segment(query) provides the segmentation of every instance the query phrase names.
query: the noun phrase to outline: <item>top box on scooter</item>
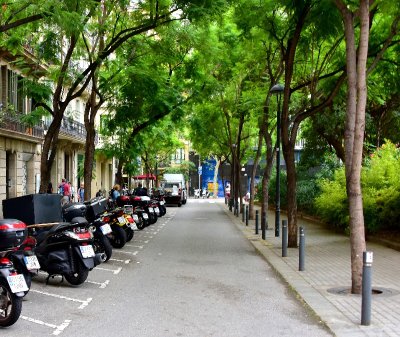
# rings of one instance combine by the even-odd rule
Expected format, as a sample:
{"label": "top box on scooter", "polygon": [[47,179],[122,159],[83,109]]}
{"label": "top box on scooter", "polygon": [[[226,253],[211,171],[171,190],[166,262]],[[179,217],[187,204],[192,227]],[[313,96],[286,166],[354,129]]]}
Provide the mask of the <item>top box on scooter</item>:
{"label": "top box on scooter", "polygon": [[7,250],[16,247],[20,246],[27,237],[27,227],[25,223],[21,221],[14,219],[0,219],[0,250]]}
{"label": "top box on scooter", "polygon": [[93,222],[98,216],[107,211],[107,199],[105,198],[95,198],[88,201],[83,202],[86,206],[86,218],[87,218],[89,222]]}
{"label": "top box on scooter", "polygon": [[57,194],[31,194],[22,196],[3,200],[2,202],[3,208],[3,214],[4,218],[17,219],[23,221],[25,224],[30,225],[43,223],[60,222],[62,221],[61,201],[61,195]]}
{"label": "top box on scooter", "polygon": [[64,220],[68,222],[71,222],[73,218],[80,217],[85,217],[86,213],[86,205],[82,203],[68,203],[62,207]]}

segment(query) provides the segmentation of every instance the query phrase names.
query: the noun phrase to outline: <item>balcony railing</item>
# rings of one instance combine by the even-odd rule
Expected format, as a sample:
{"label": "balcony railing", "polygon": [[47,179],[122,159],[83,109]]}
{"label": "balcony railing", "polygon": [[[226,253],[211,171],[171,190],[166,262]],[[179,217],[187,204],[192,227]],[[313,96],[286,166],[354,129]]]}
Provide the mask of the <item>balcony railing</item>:
{"label": "balcony railing", "polygon": [[[64,117],[61,124],[60,129],[60,134],[63,134],[67,136],[72,137],[84,142],[86,141],[86,137],[87,131],[86,133],[85,125],[81,123],[76,121],[69,117]],[[47,121],[45,124],[45,129],[48,129],[49,125],[50,125],[51,121]],[[95,145],[97,145],[98,141],[98,135],[96,131],[95,141]]]}
{"label": "balcony railing", "polygon": [[78,122],[70,118],[66,117],[64,117],[62,121],[60,129],[60,133],[65,133],[65,134],[82,140],[86,140],[86,130],[84,124]]}
{"label": "balcony railing", "polygon": [[[33,126],[27,124],[21,121],[18,115],[14,116],[6,115],[0,116],[0,130],[11,131],[19,134],[33,137],[38,138],[42,140],[44,137],[45,130],[47,130],[51,122],[52,121],[39,122]],[[75,121],[70,118],[64,117],[60,129],[60,133],[70,137],[72,137],[84,142],[86,141],[86,130],[84,124]],[[98,134],[96,131],[95,141],[95,145],[99,144],[98,143]]]}
{"label": "balcony railing", "polygon": [[44,131],[43,122],[40,122],[33,126],[28,125],[22,122],[18,116],[10,116],[4,115],[0,117],[0,129],[15,132],[21,134],[38,138],[43,139],[44,135]]}

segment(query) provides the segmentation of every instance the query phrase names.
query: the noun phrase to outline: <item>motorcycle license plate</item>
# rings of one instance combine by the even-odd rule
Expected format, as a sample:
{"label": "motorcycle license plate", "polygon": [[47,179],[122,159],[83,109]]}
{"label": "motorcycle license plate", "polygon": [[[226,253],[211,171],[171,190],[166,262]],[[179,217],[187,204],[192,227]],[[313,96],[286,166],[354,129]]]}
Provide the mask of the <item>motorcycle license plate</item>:
{"label": "motorcycle license plate", "polygon": [[105,224],[101,226],[100,225],[100,229],[104,236],[105,235],[106,235],[112,232],[111,226],[109,224]]}
{"label": "motorcycle license plate", "polygon": [[28,270],[39,269],[40,269],[40,265],[38,259],[37,260],[37,256],[34,255],[32,256],[26,256],[24,257],[24,261]]}
{"label": "motorcycle license plate", "polygon": [[158,207],[155,207],[154,209],[156,213],[159,213],[160,211]]}
{"label": "motorcycle license plate", "polygon": [[166,203],[163,201],[158,202],[161,204],[159,205],[164,205]]}
{"label": "motorcycle license plate", "polygon": [[149,212],[152,213],[154,213],[154,209],[153,208],[149,208]]}
{"label": "motorcycle license plate", "polygon": [[88,245],[84,246],[79,246],[83,258],[89,258],[95,256],[95,253],[93,248],[92,245]]}
{"label": "motorcycle license plate", "polygon": [[7,279],[9,285],[12,292],[12,293],[16,293],[26,291],[30,290],[29,289],[27,285],[24,277],[23,274],[20,274],[16,275],[8,276]]}
{"label": "motorcycle license plate", "polygon": [[125,224],[125,222],[126,222],[124,217],[122,216],[117,218],[119,219],[118,220],[120,224]]}
{"label": "motorcycle license plate", "polygon": [[149,218],[147,213],[143,213],[143,217],[144,219],[148,219]]}
{"label": "motorcycle license plate", "polygon": [[130,223],[130,228],[133,230],[138,230],[136,223]]}
{"label": "motorcycle license plate", "polygon": [[138,222],[139,220],[139,219],[138,215],[135,214],[132,216],[135,222]]}

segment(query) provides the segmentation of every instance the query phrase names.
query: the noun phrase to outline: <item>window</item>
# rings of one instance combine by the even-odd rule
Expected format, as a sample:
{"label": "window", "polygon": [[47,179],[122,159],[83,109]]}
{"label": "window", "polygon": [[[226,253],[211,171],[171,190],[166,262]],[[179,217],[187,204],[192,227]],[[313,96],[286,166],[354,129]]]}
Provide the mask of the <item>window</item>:
{"label": "window", "polygon": [[23,93],[23,86],[22,77],[13,71],[8,69],[8,103],[12,109],[19,113],[26,113],[26,98]]}

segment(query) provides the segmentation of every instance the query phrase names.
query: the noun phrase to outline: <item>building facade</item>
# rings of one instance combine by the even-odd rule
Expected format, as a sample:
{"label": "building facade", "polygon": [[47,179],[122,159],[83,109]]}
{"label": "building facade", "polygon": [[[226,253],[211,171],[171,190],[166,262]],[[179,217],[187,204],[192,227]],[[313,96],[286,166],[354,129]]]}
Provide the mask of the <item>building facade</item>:
{"label": "building facade", "polygon": [[[34,126],[29,126],[21,121],[21,117],[31,112],[32,100],[24,94],[23,87],[22,74],[16,66],[15,57],[6,51],[0,49],[0,202],[5,199],[16,197],[28,194],[38,193],[40,185],[40,161],[43,143],[46,131],[51,122],[51,118],[45,118]],[[60,129],[57,153],[51,171],[51,182],[53,186],[53,192],[57,194],[57,188],[63,178],[68,179],[76,192],[79,187],[83,173],[83,168],[86,138],[86,132],[83,121],[85,101],[83,96],[74,100],[68,107]],[[93,198],[98,190],[106,191],[112,188],[115,172],[113,161],[97,154],[95,158],[92,186]],[[0,218],[4,214],[0,208]]]}

